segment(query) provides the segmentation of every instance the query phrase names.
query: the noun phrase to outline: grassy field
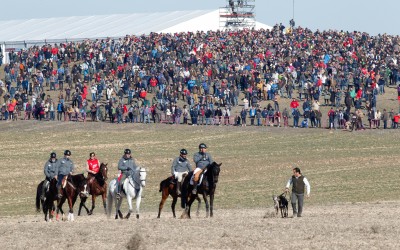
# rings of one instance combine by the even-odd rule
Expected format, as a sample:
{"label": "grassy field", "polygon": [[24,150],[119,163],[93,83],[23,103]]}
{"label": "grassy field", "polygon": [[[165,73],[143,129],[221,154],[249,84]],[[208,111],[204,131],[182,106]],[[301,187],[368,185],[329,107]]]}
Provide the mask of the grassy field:
{"label": "grassy field", "polygon": [[[51,151],[56,151],[60,159],[65,149],[70,149],[79,174],[84,171],[84,164],[90,152],[95,151],[100,161],[110,163],[109,178],[117,175],[117,163],[125,148],[131,148],[137,163],[148,170],[147,184],[141,211],[157,213],[160,196],[158,190],[160,181],[168,176],[173,158],[177,156],[180,148],[187,148],[191,160],[200,142],[206,142],[215,161],[223,163],[214,206],[218,209],[261,209],[272,206],[271,195],[281,193],[290,175],[292,166],[300,167],[311,183],[311,199],[307,200],[307,205],[324,205],[363,202],[400,201],[398,161],[398,154],[400,147],[398,130],[368,130],[360,132],[333,131],[317,129],[297,129],[246,127],[200,127],[151,124],[147,126],[140,124],[113,125],[106,123],[70,123],[46,122],[39,125],[37,121],[0,122],[0,216],[30,215],[35,213],[34,205],[36,186],[43,178],[43,166]],[[163,213],[171,213],[168,201]],[[97,210],[101,207],[99,199]]]}

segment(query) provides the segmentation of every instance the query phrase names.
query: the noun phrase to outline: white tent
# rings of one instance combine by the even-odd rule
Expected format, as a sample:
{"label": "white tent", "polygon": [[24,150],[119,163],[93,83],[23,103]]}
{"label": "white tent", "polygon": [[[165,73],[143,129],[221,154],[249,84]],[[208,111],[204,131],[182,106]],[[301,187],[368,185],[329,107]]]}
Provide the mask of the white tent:
{"label": "white tent", "polygon": [[[181,11],[128,14],[108,15],[88,16],[80,16],[49,18],[4,21],[0,21],[0,43],[12,44],[18,41],[31,43],[35,41],[45,41],[50,42],[53,40],[75,40],[90,39],[110,37],[122,37],[128,34],[140,35],[155,32],[171,33],[192,31],[190,32],[214,30],[219,30],[219,11],[201,10],[197,11]],[[271,27],[256,21],[256,28],[270,29]]]}

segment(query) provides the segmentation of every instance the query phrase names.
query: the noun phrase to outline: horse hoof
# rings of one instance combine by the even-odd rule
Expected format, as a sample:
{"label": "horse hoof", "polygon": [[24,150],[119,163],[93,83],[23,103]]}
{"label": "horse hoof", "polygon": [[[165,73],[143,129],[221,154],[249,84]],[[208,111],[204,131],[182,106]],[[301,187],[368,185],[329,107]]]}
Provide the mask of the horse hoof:
{"label": "horse hoof", "polygon": [[137,213],[136,218],[139,219],[139,215]]}

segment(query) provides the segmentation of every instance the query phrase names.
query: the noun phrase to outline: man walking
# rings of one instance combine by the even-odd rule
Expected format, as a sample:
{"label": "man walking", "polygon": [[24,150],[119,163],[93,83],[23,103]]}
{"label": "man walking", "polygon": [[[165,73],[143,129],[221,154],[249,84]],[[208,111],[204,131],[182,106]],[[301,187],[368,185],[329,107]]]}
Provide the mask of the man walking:
{"label": "man walking", "polygon": [[[293,218],[302,216],[303,207],[304,195],[304,189],[306,189],[306,194],[308,199],[310,196],[310,185],[306,177],[302,175],[301,171],[298,167],[294,167],[296,168],[293,168],[293,175],[288,181],[286,185],[285,192],[288,192],[289,190],[290,185],[292,185],[291,204],[292,204],[293,212]],[[296,206],[297,201],[298,203],[298,209]]]}

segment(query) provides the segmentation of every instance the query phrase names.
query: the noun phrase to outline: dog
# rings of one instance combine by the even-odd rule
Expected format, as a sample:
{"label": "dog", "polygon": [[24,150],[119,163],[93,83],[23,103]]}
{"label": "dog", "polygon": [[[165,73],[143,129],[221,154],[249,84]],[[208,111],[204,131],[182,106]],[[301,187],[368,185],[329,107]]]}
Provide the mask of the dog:
{"label": "dog", "polygon": [[273,196],[274,207],[276,218],[278,215],[280,209],[282,219],[283,218],[287,218],[288,216],[288,201],[285,196],[285,192],[278,196],[274,195]]}

